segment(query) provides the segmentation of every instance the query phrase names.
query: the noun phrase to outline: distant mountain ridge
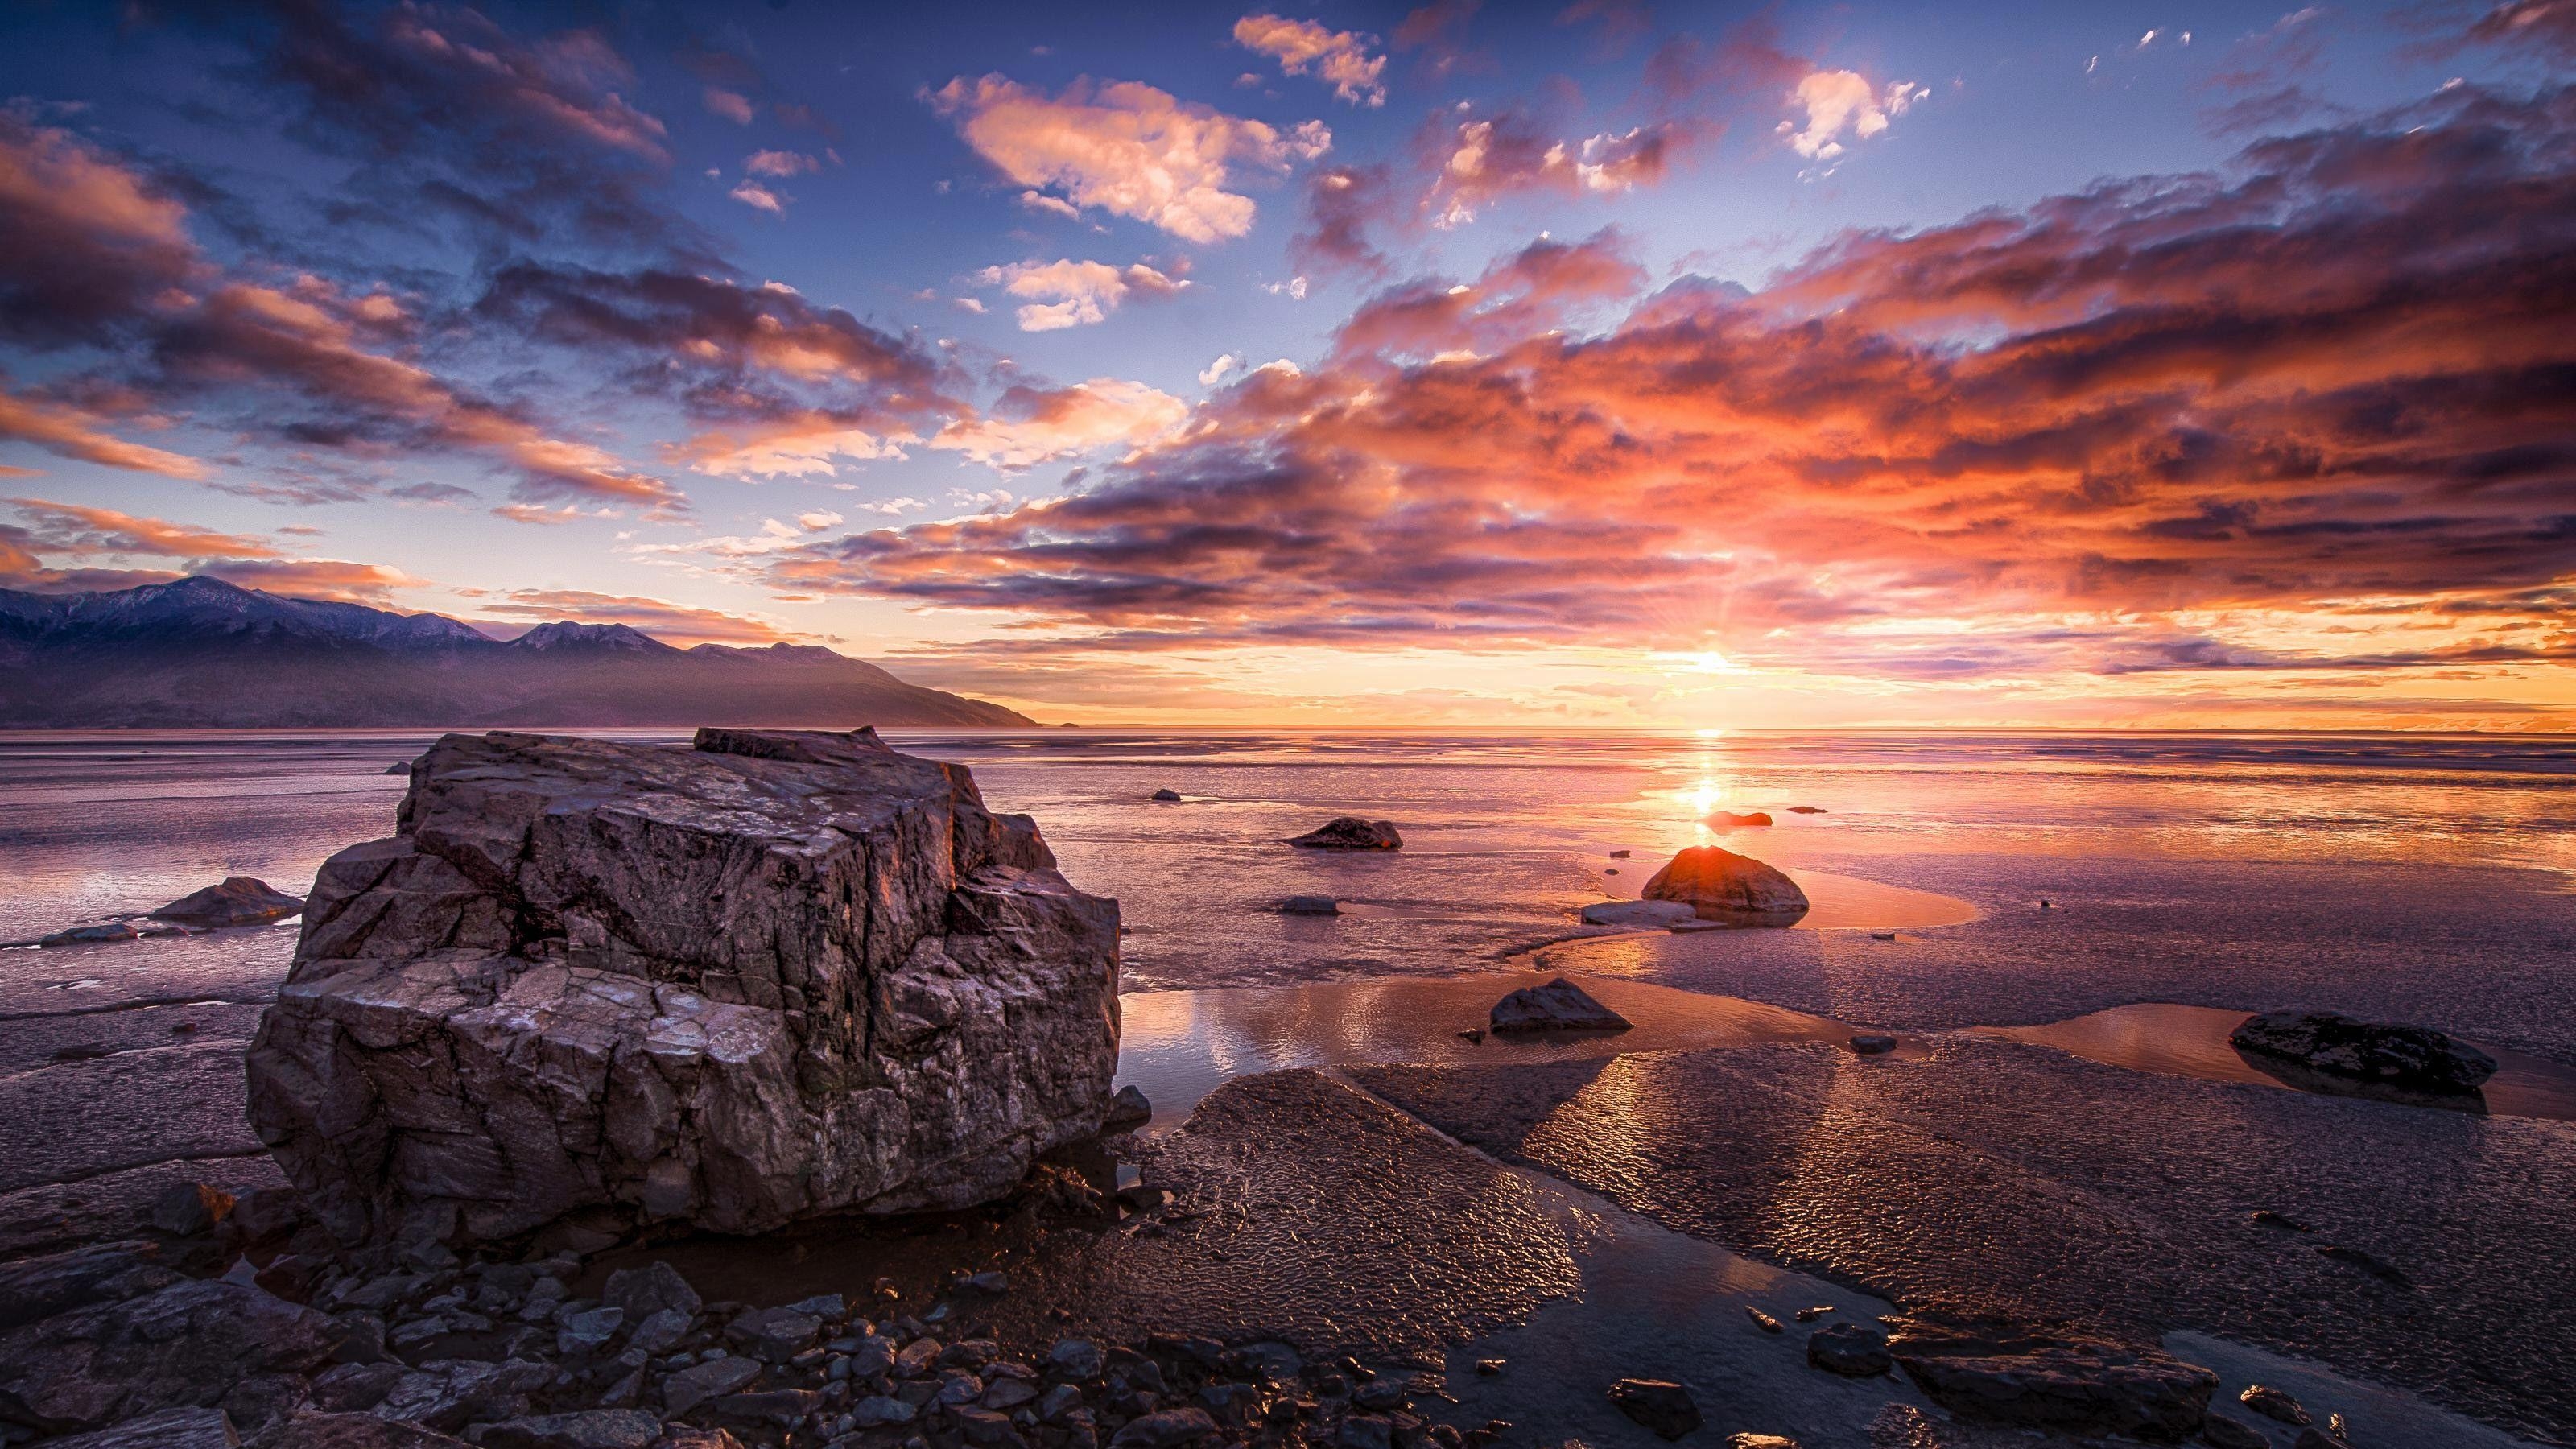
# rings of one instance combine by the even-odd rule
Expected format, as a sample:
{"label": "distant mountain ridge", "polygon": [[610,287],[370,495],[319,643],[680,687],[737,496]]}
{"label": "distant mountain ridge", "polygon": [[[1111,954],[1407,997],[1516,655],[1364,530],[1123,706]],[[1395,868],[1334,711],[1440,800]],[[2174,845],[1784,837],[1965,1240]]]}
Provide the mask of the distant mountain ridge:
{"label": "distant mountain ridge", "polygon": [[0,589],[0,728],[150,727],[681,726],[710,723],[824,726],[1027,726],[1034,722],[1002,706],[906,683],[875,665],[813,645],[674,647],[624,624],[546,623],[507,643],[441,614],[403,614],[342,602],[293,598],[196,576],[127,590],[55,595]]}

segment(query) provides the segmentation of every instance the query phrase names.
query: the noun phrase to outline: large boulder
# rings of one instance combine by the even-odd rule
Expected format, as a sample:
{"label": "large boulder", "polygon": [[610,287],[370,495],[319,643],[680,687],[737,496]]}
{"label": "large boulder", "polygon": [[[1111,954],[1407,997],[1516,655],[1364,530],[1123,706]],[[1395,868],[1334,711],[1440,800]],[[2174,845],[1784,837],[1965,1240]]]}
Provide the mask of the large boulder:
{"label": "large boulder", "polygon": [[1491,1009],[1489,1027],[1495,1033],[1524,1033],[1557,1030],[1628,1030],[1632,1024],[1561,975],[1541,985],[1518,989],[1506,995]]}
{"label": "large boulder", "polygon": [[1785,874],[1763,862],[1711,845],[1683,849],[1648,882],[1641,893],[1644,899],[1682,902],[1692,906],[1700,919],[1747,925],[1788,925],[1807,913],[1810,903],[1799,886]]}
{"label": "large boulder", "polygon": [[2474,1093],[2499,1067],[2494,1058],[2439,1031],[2407,1025],[2369,1022],[2338,1014],[2279,1011],[2249,1017],[2231,1032],[2231,1044],[2243,1051],[2333,1077],[2415,1091],[2435,1093]]}
{"label": "large boulder", "polygon": [[966,769],[896,753],[872,733],[701,730],[689,749],[512,733],[445,736],[415,766],[394,836],[340,851],[319,872],[288,981],[263,1017],[248,1057],[251,1122],[322,1221],[343,1239],[514,1237],[565,1219],[592,1231],[666,1220],[748,1234],[816,1214],[960,1208],[1003,1192],[1045,1151],[1099,1130],[1117,1055],[1117,904],[1070,888],[1030,819],[987,812]]}

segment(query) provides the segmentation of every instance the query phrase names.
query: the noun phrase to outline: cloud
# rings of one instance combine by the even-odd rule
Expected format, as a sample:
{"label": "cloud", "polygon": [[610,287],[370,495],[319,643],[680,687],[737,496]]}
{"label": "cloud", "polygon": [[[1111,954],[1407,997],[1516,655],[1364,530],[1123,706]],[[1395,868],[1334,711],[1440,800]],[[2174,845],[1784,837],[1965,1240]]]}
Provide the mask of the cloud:
{"label": "cloud", "polygon": [[1029,209],[1059,216],[1068,219],[1080,219],[1080,209],[1068,201],[1033,190],[1023,190],[1017,199],[1021,205]]}
{"label": "cloud", "polygon": [[1100,378],[1059,388],[1015,387],[1007,390],[987,418],[954,422],[929,439],[930,447],[963,453],[974,462],[1011,471],[1113,445],[1130,448],[1145,445],[1177,428],[1190,414],[1187,403],[1144,384],[1120,379]]}
{"label": "cloud", "polygon": [[[1328,367],[1256,371],[1087,480],[1082,491],[967,518],[805,543],[768,561],[777,585],[998,612],[1061,638],[1170,649],[1226,646],[1717,648],[1740,664],[1882,679],[1989,680],[2136,667],[2168,640],[2206,636],[2242,659],[2508,661],[2564,652],[2566,602],[2548,602],[2575,569],[2576,335],[2561,324],[2576,257],[2576,89],[2505,98],[2464,86],[2415,107],[2250,146],[2222,173],[2129,178],[1920,231],[1853,232],[1783,271],[1760,293],[1688,277],[1642,297],[1614,248],[1586,243],[1506,263],[1457,294],[1436,281],[1388,289],[1352,318]],[[2331,643],[2398,618],[2436,621],[2402,648]],[[1618,300],[1627,313],[1598,332],[1568,332],[1566,319]]]}
{"label": "cloud", "polygon": [[752,175],[783,179],[801,174],[809,174],[820,170],[820,163],[814,156],[783,150],[765,149],[751,154],[744,162],[744,170]]}
{"label": "cloud", "polygon": [[2564,60],[2576,58],[2576,0],[2505,0],[2485,12],[2468,30],[2465,37],[2473,42],[2534,51]]}
{"label": "cloud", "polygon": [[1902,114],[1930,92],[1927,87],[1904,81],[1891,82],[1882,90],[1874,90],[1867,78],[1849,70],[1817,70],[1799,81],[1790,97],[1790,103],[1803,109],[1807,118],[1802,128],[1791,121],[1781,121],[1779,129],[1799,156],[1828,162],[1846,151],[1839,137],[1848,134],[1855,140],[1866,140],[1887,130],[1893,117]]}
{"label": "cloud", "polygon": [[1226,115],[1138,82],[1076,83],[1054,98],[999,75],[953,80],[930,98],[940,113],[956,122],[968,143],[1010,182],[1033,190],[1061,192],[1071,205],[1138,219],[1191,242],[1213,243],[1247,234],[1257,210],[1252,198],[1230,189],[1237,166],[1274,173],[1325,154],[1332,138],[1321,122],[1308,121],[1284,133],[1260,121]]}
{"label": "cloud", "polygon": [[46,402],[0,391],[0,440],[23,441],[70,459],[184,479],[203,479],[208,473],[206,465],[197,459],[124,440],[104,431],[105,419],[84,409],[66,404]]}
{"label": "cloud", "polygon": [[885,434],[847,425],[848,419],[824,410],[778,415],[731,427],[701,432],[680,447],[680,454],[694,470],[711,475],[748,478],[835,476],[844,463],[904,458],[903,445],[914,440],[910,433]]}
{"label": "cloud", "polygon": [[683,648],[692,644],[759,645],[810,640],[817,637],[756,616],[744,616],[647,597],[562,589],[520,589],[508,591],[499,601],[481,604],[476,612],[508,627],[527,620],[539,623],[568,620],[596,624],[622,624]]}
{"label": "cloud", "polygon": [[31,498],[6,499],[26,524],[43,551],[82,557],[140,555],[186,559],[274,559],[282,556],[270,541],[96,507]]}
{"label": "cloud", "polygon": [[1513,111],[1496,116],[1458,121],[1431,191],[1432,225],[1447,229],[1473,221],[1481,208],[1497,198],[1535,190],[1551,190],[1570,195],[1614,194],[1661,180],[1685,128],[1670,122],[1645,123],[1620,133],[1602,133],[1577,141],[1554,139],[1539,129],[1534,118]]}
{"label": "cloud", "polygon": [[1197,380],[1202,386],[1213,387],[1219,385],[1226,376],[1241,367],[1243,361],[1231,352],[1219,356],[1197,374]]}
{"label": "cloud", "polygon": [[[169,581],[188,574],[210,574],[240,585],[293,595],[382,604],[394,589],[419,583],[399,571],[372,564],[286,557],[271,540],[97,507],[32,498],[6,499],[22,523],[0,526],[0,587],[49,592],[119,589]],[[184,565],[178,569],[91,566],[97,561],[134,558],[171,559]],[[66,568],[45,562],[48,558],[68,560],[79,566]]]}
{"label": "cloud", "polygon": [[786,203],[777,193],[746,178],[728,192],[729,197],[750,207],[776,215],[783,215]]}
{"label": "cloud", "polygon": [[1047,263],[1021,263],[987,268],[976,277],[983,285],[1001,287],[1014,296],[1034,300],[1016,310],[1017,325],[1023,332],[1041,332],[1099,323],[1131,297],[1166,298],[1190,285],[1141,262],[1120,268],[1097,262],[1062,259]]}
{"label": "cloud", "polygon": [[1243,17],[1232,29],[1237,44],[1275,58],[1286,75],[1305,75],[1311,71],[1318,79],[1333,86],[1337,98],[1355,105],[1383,106],[1387,94],[1382,78],[1387,62],[1385,55],[1369,53],[1375,38],[1350,31],[1333,31],[1313,21],[1290,20],[1270,13]]}
{"label": "cloud", "polygon": [[749,126],[754,119],[755,111],[750,101],[743,95],[710,85],[702,92],[702,104],[707,113],[740,125]]}

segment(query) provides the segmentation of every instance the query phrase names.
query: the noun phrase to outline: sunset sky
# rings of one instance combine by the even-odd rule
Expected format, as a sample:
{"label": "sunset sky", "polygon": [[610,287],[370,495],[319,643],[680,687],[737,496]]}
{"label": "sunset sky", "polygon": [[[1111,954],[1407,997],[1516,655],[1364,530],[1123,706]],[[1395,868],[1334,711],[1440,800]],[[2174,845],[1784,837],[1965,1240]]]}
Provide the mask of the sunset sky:
{"label": "sunset sky", "polygon": [[0,24],[0,586],[58,593],[210,572],[253,587],[454,614],[505,632],[554,618],[629,622],[674,642],[815,641],[1054,721],[1348,725],[2571,727],[2576,660],[2576,0],[2457,5],[1658,5],[988,6],[191,4],[12,5]]}

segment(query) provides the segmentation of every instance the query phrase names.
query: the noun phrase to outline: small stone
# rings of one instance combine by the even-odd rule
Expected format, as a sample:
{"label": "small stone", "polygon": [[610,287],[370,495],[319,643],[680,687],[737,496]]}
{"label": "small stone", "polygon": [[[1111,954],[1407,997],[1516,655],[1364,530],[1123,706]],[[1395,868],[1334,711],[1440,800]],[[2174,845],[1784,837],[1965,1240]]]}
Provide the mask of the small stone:
{"label": "small stone", "polygon": [[612,1305],[566,1314],[558,1319],[557,1352],[568,1357],[596,1352],[615,1337],[625,1318],[623,1310]]}
{"label": "small stone", "polygon": [[1393,1424],[1386,1418],[1363,1414],[1354,1414],[1345,1418],[1335,1439],[1336,1449],[1393,1449]]}
{"label": "small stone", "polygon": [[1479,1044],[1485,1039],[1485,1031],[1481,1028],[1467,1028],[1456,1033],[1457,1037],[1473,1044]]}
{"label": "small stone", "polygon": [[1704,819],[1712,829],[1726,830],[1731,829],[1768,827],[1774,824],[1773,816],[1764,811],[1738,812],[1720,810],[1713,812]]}
{"label": "small stone", "polygon": [[1632,857],[1633,851],[1626,849],[1619,849],[1608,852],[1611,859],[1627,859]]}
{"label": "small stone", "polygon": [[1390,821],[1371,822],[1355,816],[1341,816],[1311,832],[1287,841],[1298,848],[1333,850],[1394,850],[1402,848],[1401,836]]}
{"label": "small stone", "polygon": [[936,1400],[939,1404],[951,1407],[978,1402],[985,1390],[980,1378],[970,1371],[960,1369],[950,1371],[944,1375]]}
{"label": "small stone", "polygon": [[1784,1325],[1776,1318],[1755,1306],[1746,1305],[1745,1310],[1756,1327],[1765,1333],[1776,1334],[1784,1332]]}
{"label": "small stone", "polygon": [[1008,1291],[1008,1276],[1001,1271],[988,1270],[967,1275],[959,1281],[958,1288],[988,1295],[999,1295]]}
{"label": "small stone", "polygon": [[1494,1377],[1502,1374],[1506,1366],[1506,1360],[1501,1358],[1487,1358],[1475,1360],[1474,1371],[1481,1377]]}
{"label": "small stone", "polygon": [[1848,1377],[1871,1377],[1887,1373],[1893,1366],[1885,1332],[1859,1324],[1843,1323],[1824,1328],[1811,1335],[1807,1348],[1808,1361],[1816,1367]]}
{"label": "small stone", "polygon": [[1830,1314],[1834,1311],[1833,1305],[1815,1305],[1796,1310],[1794,1316],[1797,1321],[1802,1323],[1811,1322]]}
{"label": "small stone", "polygon": [[785,1307],[753,1311],[736,1318],[726,1329],[727,1339],[767,1362],[783,1363],[815,1342],[820,1334],[820,1321],[815,1317]]}
{"label": "small stone", "polygon": [[1875,1033],[1861,1033],[1850,1036],[1848,1044],[1854,1052],[1865,1055],[1883,1054],[1894,1051],[1899,1043],[1895,1036]]}
{"label": "small stone", "polygon": [[2338,1245],[2321,1245],[2315,1251],[2330,1260],[2359,1270],[2398,1288],[2412,1289],[2414,1285],[2409,1277],[2399,1269],[2362,1250]]}
{"label": "small stone", "polygon": [[891,1372],[896,1362],[896,1345],[892,1339],[873,1334],[860,1337],[852,1348],[849,1360],[850,1377],[861,1379],[877,1378]]}
{"label": "small stone", "polygon": [[620,1270],[609,1274],[603,1293],[603,1301],[621,1308],[629,1319],[639,1323],[661,1311],[673,1310],[690,1317],[702,1310],[702,1299],[681,1274],[667,1262],[655,1261],[640,1268]]}
{"label": "small stone", "polygon": [[1340,914],[1336,897],[1322,895],[1294,895],[1285,899],[1278,908],[1282,914],[1312,916],[1336,916]]}
{"label": "small stone", "polygon": [[810,1390],[776,1389],[727,1395],[713,1401],[710,1408],[718,1418],[746,1426],[791,1429],[804,1422],[811,1415],[819,1396]]}
{"label": "small stone", "polygon": [[1150,1102],[1137,1086],[1130,1084],[1119,1088],[1112,1098],[1103,1119],[1104,1130],[1116,1130],[1140,1125],[1150,1120],[1152,1113]]}
{"label": "small stone", "polygon": [[791,1311],[814,1317],[823,1322],[838,1322],[848,1316],[848,1306],[843,1294],[823,1294],[809,1297],[788,1305]]}
{"label": "small stone", "polygon": [[860,1399],[852,1408],[849,1415],[857,1428],[863,1429],[910,1423],[917,1413],[913,1405],[895,1397],[879,1395]]}
{"label": "small stone", "polygon": [[2280,1231],[2306,1233],[2314,1231],[2310,1225],[2273,1210],[2263,1209],[2251,1213],[2251,1220],[2257,1225]]}
{"label": "small stone", "polygon": [[1699,1428],[1703,1422],[1694,1400],[1684,1387],[1668,1381],[1625,1378],[1614,1383],[1607,1393],[1615,1406],[1632,1421],[1665,1440],[1675,1440]]}
{"label": "small stone", "polygon": [[737,1392],[758,1377],[760,1366],[748,1358],[722,1357],[674,1373],[662,1384],[666,1418],[681,1418],[702,1403]]}
{"label": "small stone", "polygon": [[655,1415],[632,1409],[608,1409],[554,1414],[511,1420],[487,1426],[482,1432],[481,1449],[646,1449],[662,1437],[662,1423]]}
{"label": "small stone", "polygon": [[1068,1338],[1059,1341],[1048,1350],[1047,1365],[1049,1371],[1065,1379],[1088,1380],[1099,1377],[1103,1369],[1103,1356],[1098,1346],[1089,1340]]}
{"label": "small stone", "polygon": [[1048,1388],[1036,1402],[1035,1413],[1042,1422],[1053,1422],[1080,1406],[1082,1397],[1079,1389],[1069,1383],[1059,1383]]}
{"label": "small stone", "polygon": [[1166,787],[1155,790],[1150,797],[1152,801],[1160,803],[1174,803],[1181,802],[1184,798],[1180,792]]}
{"label": "small stone", "polygon": [[1506,995],[1492,1010],[1488,1026],[1496,1033],[1560,1030],[1628,1030],[1632,1024],[1561,975],[1539,986],[1524,988]]}
{"label": "small stone", "polygon": [[1108,1449],[1172,1449],[1215,1435],[1217,1426],[1207,1412],[1194,1406],[1154,1411],[1131,1420],[1110,1439]]}
{"label": "small stone", "polygon": [[1006,1412],[1039,1398],[1039,1391],[1035,1385],[1025,1380],[1014,1378],[1000,1378],[987,1383],[980,1400],[981,1406],[987,1409]]}
{"label": "small stone", "polygon": [[896,1375],[905,1378],[916,1378],[924,1375],[943,1352],[945,1346],[935,1337],[922,1336],[906,1344],[897,1352],[893,1367]]}
{"label": "small stone", "polygon": [[690,1332],[695,1319],[680,1310],[666,1308],[652,1313],[637,1324],[628,1337],[629,1347],[653,1355],[661,1355],[676,1347]]}
{"label": "small stone", "polygon": [[2238,1420],[2213,1413],[2205,1419],[2200,1431],[2200,1441],[2211,1449],[2271,1449],[2269,1438],[2260,1431]]}
{"label": "small stone", "polygon": [[372,1410],[410,1370],[407,1365],[396,1362],[338,1364],[316,1376],[311,1383],[308,1399],[314,1407],[329,1412],[358,1412]]}
{"label": "small stone", "polygon": [[231,1213],[237,1201],[233,1196],[206,1184],[190,1182],[173,1185],[154,1200],[149,1219],[155,1228],[175,1236],[191,1237],[210,1232]]}
{"label": "small stone", "polygon": [[1745,1432],[1731,1435],[1727,1442],[1726,1449],[1802,1449],[1798,1440],[1783,1436]]}
{"label": "small stone", "polygon": [[2240,1393],[2239,1401],[2258,1414],[2286,1425],[2305,1426],[2312,1422],[2311,1416],[2292,1394],[2269,1385],[2253,1384]]}
{"label": "small stone", "polygon": [[1133,1211],[1140,1213],[1158,1212],[1168,1208],[1174,1199],[1168,1190],[1139,1183],[1122,1188],[1117,1193],[1118,1200]]}

